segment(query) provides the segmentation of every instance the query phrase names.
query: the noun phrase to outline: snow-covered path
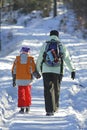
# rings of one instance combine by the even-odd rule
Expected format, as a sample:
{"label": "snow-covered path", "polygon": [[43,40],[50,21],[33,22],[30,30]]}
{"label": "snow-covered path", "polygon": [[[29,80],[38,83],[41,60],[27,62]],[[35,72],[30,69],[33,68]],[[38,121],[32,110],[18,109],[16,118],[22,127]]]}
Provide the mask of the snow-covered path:
{"label": "snow-covered path", "polygon": [[30,46],[32,55],[34,56],[36,61],[41,46],[42,44],[48,37],[49,30],[56,27],[57,25],[57,19],[53,19],[49,18],[51,19],[46,19],[34,22],[29,25],[31,26],[18,28],[20,26],[7,26],[12,29],[13,35],[13,40],[11,40],[4,50],[5,52],[6,53],[2,52],[0,56],[0,130],[20,130],[18,129],[25,130],[49,130],[47,129],[54,130],[87,130],[87,42],[83,40],[71,35],[66,33],[60,32],[60,37],[62,42],[66,45],[70,52],[71,56],[76,68],[76,78],[73,82],[70,77],[71,73],[67,70],[65,68],[65,73],[62,84],[61,83],[60,103],[60,107],[58,111],[54,116],[50,117],[45,116],[43,90],[43,83],[42,78],[38,80],[34,79],[33,83],[32,84],[32,104],[29,115],[26,114],[22,115],[18,113],[19,109],[17,107],[17,87],[15,88],[12,87],[11,69],[12,63],[15,57],[19,52],[21,46],[26,45]]}
{"label": "snow-covered path", "polygon": [[[1,91],[0,96],[1,100],[0,103],[1,117],[0,119],[2,123],[1,125],[2,129],[17,130],[20,128],[23,130],[26,128],[26,130],[31,129],[39,130],[39,129],[66,130],[74,130],[72,129],[79,130],[86,130],[87,128],[87,101],[87,97],[86,99],[87,94],[86,83],[87,75],[86,71],[87,65],[86,67],[87,55],[86,53],[87,47],[86,43],[82,40],[82,41],[67,34],[61,34],[61,39],[66,45],[70,50],[71,55],[74,62],[77,70],[77,74],[76,79],[78,80],[72,81],[70,78],[70,74],[67,70],[66,72],[61,86],[60,105],[59,111],[52,117],[46,117],[45,114],[44,105],[43,90],[43,86],[42,79],[38,80],[35,80],[32,85],[32,104],[30,112],[30,114],[26,115],[27,114],[24,115],[18,114],[18,108],[16,107],[17,103],[17,88],[12,88],[11,83],[11,78],[10,69],[12,61],[15,56],[15,54],[18,52],[14,52],[3,58],[0,58],[0,68],[2,68],[2,73],[0,73],[1,80],[0,81],[0,89]],[[40,47],[39,45],[39,48],[35,47],[34,48],[34,54],[38,54],[37,53]],[[85,86],[84,88],[80,86],[79,85],[79,80]],[[31,45],[29,45],[33,48],[35,41],[33,40]],[[21,44],[23,45],[25,42]],[[77,85],[74,84],[77,83]],[[83,78],[84,75],[84,80]]]}

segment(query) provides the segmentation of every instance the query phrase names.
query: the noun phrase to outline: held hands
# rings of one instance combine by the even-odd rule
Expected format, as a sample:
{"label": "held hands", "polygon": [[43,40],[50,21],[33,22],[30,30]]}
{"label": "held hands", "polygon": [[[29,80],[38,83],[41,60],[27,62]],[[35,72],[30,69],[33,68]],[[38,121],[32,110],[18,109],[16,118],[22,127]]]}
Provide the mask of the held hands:
{"label": "held hands", "polygon": [[75,71],[71,72],[71,77],[74,81],[75,77],[75,72],[73,72]]}
{"label": "held hands", "polygon": [[41,77],[41,76],[38,71],[34,71],[36,72],[33,72],[33,76],[38,79]]}

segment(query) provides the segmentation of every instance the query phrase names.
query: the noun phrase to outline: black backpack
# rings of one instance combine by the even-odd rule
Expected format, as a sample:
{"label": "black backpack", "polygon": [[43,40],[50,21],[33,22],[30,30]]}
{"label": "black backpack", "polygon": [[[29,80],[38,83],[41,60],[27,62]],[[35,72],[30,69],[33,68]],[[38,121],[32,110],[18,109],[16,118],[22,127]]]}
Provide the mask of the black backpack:
{"label": "black backpack", "polygon": [[43,61],[49,66],[53,66],[53,67],[61,65],[61,63],[63,56],[63,52],[61,51],[61,47],[59,46],[61,46],[60,42],[53,40],[45,42],[47,43],[43,57]]}

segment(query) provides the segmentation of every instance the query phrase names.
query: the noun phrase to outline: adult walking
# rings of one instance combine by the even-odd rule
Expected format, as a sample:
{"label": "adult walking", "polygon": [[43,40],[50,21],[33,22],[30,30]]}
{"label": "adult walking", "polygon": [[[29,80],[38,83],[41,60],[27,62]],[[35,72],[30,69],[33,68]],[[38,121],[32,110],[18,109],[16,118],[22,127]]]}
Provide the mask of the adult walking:
{"label": "adult walking", "polygon": [[[54,111],[55,113],[58,109],[59,107],[59,103],[60,87],[61,81],[62,81],[64,64],[65,63],[69,69],[71,73],[71,78],[74,79],[75,77],[75,69],[71,60],[70,57],[69,53],[67,49],[60,41],[59,36],[59,32],[57,30],[54,30],[50,31],[50,33],[49,39],[46,43],[45,42],[41,48],[36,64],[38,72],[40,72],[41,73],[43,77],[44,91],[45,107],[47,117],[48,116],[54,115]],[[51,51],[46,52],[48,47],[51,42],[54,44],[54,43],[58,44],[59,49],[59,53],[62,53],[58,55],[61,55],[60,58],[61,59],[55,58],[55,65],[53,59],[55,56],[55,54],[52,48],[50,46],[51,50]],[[60,62],[57,66],[57,61],[61,61]],[[46,59],[47,61],[47,55],[48,57],[48,63],[47,63]],[[52,55],[51,53],[52,51]],[[48,55],[49,53],[49,57]]]}

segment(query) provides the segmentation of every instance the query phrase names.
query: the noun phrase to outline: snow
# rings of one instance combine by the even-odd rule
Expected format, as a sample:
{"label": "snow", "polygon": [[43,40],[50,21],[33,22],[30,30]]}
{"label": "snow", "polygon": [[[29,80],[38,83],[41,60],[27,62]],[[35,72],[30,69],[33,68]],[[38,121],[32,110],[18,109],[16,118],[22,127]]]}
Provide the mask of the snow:
{"label": "snow", "polygon": [[[37,17],[39,18],[34,18],[27,22],[27,23],[25,27],[24,22],[23,20],[28,19],[26,18],[30,16],[22,16],[18,19],[18,23],[14,25],[6,24],[2,24],[1,29],[2,46],[2,50],[0,53],[0,130],[20,130],[18,129],[25,130],[49,130],[47,129],[54,130],[87,130],[87,40],[82,39],[82,34],[80,31],[79,36],[79,38],[76,31],[75,33],[74,26],[75,15],[72,11],[68,13],[68,11],[64,9],[60,8],[58,11],[59,15],[57,17],[53,18],[52,16],[45,18]],[[43,86],[43,82],[42,77],[38,80],[34,79],[32,83],[32,103],[29,114],[23,114],[23,115],[18,113],[19,109],[17,106],[17,85],[16,87],[12,87],[11,67],[16,55],[20,54],[19,53],[20,48],[25,45],[30,47],[31,49],[31,53],[34,57],[36,61],[40,48],[44,42],[48,39],[49,35],[49,31],[52,29],[60,29],[60,20],[66,15],[67,17],[67,25],[65,30],[60,30],[60,38],[62,42],[66,45],[70,53],[72,60],[74,63],[76,70],[76,79],[74,80],[70,79],[71,73],[66,69],[65,68],[65,72],[61,86],[60,99],[60,106],[58,111],[54,116],[48,117],[46,116],[44,102]]]}

